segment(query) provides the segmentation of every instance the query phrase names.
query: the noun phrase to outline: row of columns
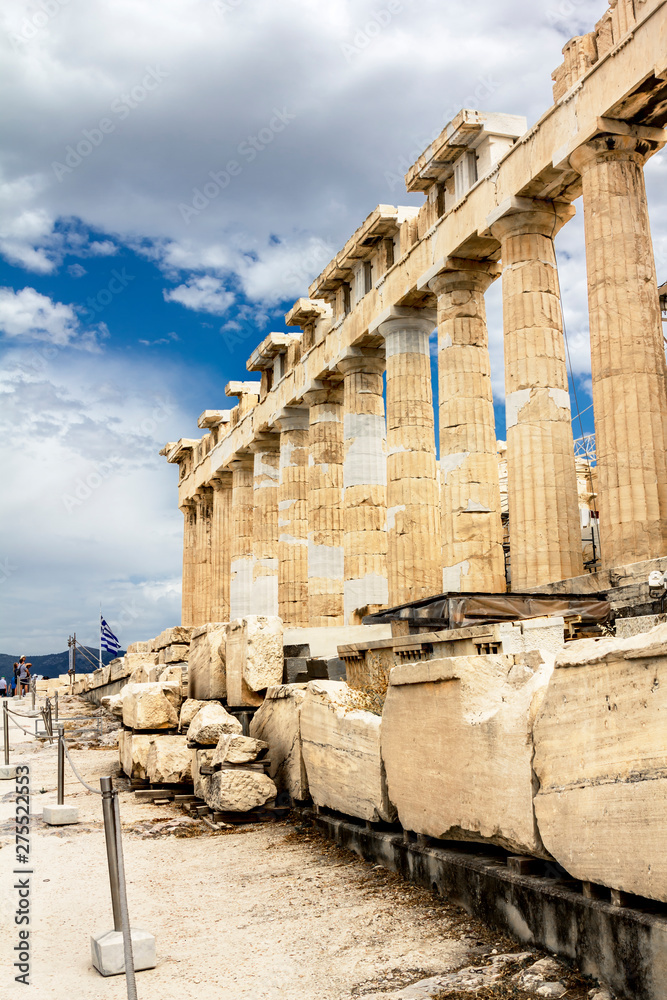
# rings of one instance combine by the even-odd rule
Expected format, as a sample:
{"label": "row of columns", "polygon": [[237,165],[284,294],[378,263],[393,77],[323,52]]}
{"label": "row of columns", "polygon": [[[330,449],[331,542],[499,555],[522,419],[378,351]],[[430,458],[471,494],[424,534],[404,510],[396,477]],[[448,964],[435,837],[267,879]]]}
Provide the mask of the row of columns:
{"label": "row of columns", "polygon": [[[225,473],[185,504],[183,620],[200,621],[277,613],[290,625],[350,624],[355,612],[408,602],[446,590],[500,592],[505,588],[496,440],[484,293],[501,271],[493,262],[450,257],[429,284],[437,299],[440,465],[437,469],[429,339],[435,319],[419,309],[398,309],[373,332],[384,338],[385,350],[353,348],[338,363],[338,382],[311,384],[301,405],[283,410],[272,429],[253,442],[252,455],[238,456]],[[592,369],[604,564],[613,566],[667,554],[667,373],[642,167],[651,145],[625,136],[608,136],[591,141],[571,158],[582,175],[590,305]],[[513,590],[525,590],[582,574],[583,566],[563,324],[554,237],[575,211],[564,203],[516,199],[489,224],[501,248],[504,325],[509,516]],[[229,567],[227,584],[223,556],[229,552]],[[387,418],[382,396],[385,369]]]}

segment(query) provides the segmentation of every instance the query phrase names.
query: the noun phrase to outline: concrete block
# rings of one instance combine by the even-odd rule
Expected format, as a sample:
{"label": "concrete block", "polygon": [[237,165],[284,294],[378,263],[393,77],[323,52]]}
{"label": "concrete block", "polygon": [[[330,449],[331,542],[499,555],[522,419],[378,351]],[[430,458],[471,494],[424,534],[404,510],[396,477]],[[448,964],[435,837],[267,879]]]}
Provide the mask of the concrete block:
{"label": "concrete block", "polygon": [[46,824],[55,826],[62,825],[66,825],[78,823],[79,819],[79,811],[77,806],[65,804],[52,804],[43,806],[42,819]]}
{"label": "concrete block", "polygon": [[0,780],[7,779],[14,779],[17,773],[16,770],[17,765],[6,765],[2,764],[4,765],[0,765]]}
{"label": "concrete block", "polygon": [[[93,965],[103,977],[124,974],[125,967],[122,931],[111,931],[91,936],[91,952]],[[157,964],[155,942],[154,936],[145,930],[131,928],[131,934],[134,968],[138,971],[155,968]]]}

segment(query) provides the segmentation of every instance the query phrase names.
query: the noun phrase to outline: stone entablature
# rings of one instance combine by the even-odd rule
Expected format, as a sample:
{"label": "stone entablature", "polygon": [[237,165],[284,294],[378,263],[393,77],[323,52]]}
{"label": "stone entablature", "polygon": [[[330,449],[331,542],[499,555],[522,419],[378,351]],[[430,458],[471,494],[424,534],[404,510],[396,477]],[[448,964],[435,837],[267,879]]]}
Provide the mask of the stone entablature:
{"label": "stone entablature", "polygon": [[[506,355],[508,491],[513,589],[532,588],[582,573],[581,540],[554,234],[575,214],[571,202],[584,193],[591,324],[603,563],[608,566],[658,557],[667,549],[667,496],[654,486],[664,464],[667,406],[658,288],[652,255],[643,174],[643,162],[667,141],[664,72],[667,5],[619,0],[608,11],[614,47],[601,53],[599,25],[596,59],[578,59],[585,76],[526,133],[519,117],[464,110],[447,126],[406,175],[407,187],[427,194],[421,209],[379,205],[285,317],[293,332],[270,334],[248,360],[248,370],[261,372],[262,382],[230,382],[225,392],[240,399],[225,422],[202,415],[208,433],[198,442],[183,440],[163,451],[180,467],[179,502],[187,517],[208,516],[210,483],[246,463],[231,482],[231,510],[247,510],[242,544],[235,535],[238,564],[252,558],[250,463],[260,435],[271,434],[280,450],[279,521],[286,525],[281,550],[292,566],[289,587],[301,602],[311,570],[296,550],[320,558],[307,522],[317,502],[342,508],[343,528],[328,520],[344,553],[345,623],[364,607],[412,599],[418,567],[427,564],[424,539],[435,549],[438,581],[427,566],[419,585],[428,589],[502,589],[500,498],[494,482],[495,444],[483,294],[502,268]],[[338,457],[343,442],[342,487],[313,487],[313,476],[324,475],[322,413],[308,424],[309,406],[322,406],[320,393],[341,388],[344,402],[331,418],[342,425],[342,436],[330,437]],[[437,306],[441,456],[436,468],[433,422],[416,412],[430,394],[428,326],[434,327]],[[654,419],[632,426],[637,398],[649,398]],[[610,317],[603,295],[613,273],[625,276],[613,293],[617,307]],[[609,367],[622,339],[634,345],[619,371]],[[633,219],[633,241],[621,239],[625,218]],[[465,400],[461,413],[443,401],[443,388],[452,400]],[[316,426],[319,442],[316,460],[308,451]],[[338,623],[339,612],[322,608],[319,616]],[[388,377],[386,422],[382,394],[384,369]],[[621,398],[623,417],[609,400]],[[189,538],[210,538],[191,527]],[[635,304],[642,322],[631,322]],[[645,378],[646,358],[653,373]]]}

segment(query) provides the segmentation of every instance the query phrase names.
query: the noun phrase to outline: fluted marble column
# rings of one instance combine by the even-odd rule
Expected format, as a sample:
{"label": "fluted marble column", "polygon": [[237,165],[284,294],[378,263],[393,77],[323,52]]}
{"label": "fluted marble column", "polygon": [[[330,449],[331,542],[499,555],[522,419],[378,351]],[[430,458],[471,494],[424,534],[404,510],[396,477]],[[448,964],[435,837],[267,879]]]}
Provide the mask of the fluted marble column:
{"label": "fluted marble column", "polygon": [[253,575],[252,597],[253,615],[279,615],[278,583],[279,563],[279,518],[280,440],[278,434],[262,434],[251,446],[254,456]]}
{"label": "fluted marble column", "polygon": [[194,625],[193,606],[195,582],[194,578],[196,542],[196,502],[191,498],[180,503],[180,508],[184,516],[183,549],[182,594],[182,602],[181,623],[185,626]]}
{"label": "fluted marble column", "polygon": [[557,231],[575,214],[572,205],[514,199],[504,215],[492,223],[491,231],[501,244],[504,323],[509,518],[512,590],[524,590],[583,574],[583,562],[569,395],[557,266],[553,241]]}
{"label": "fluted marble column", "polygon": [[344,438],[343,433],[343,386],[316,383],[303,397],[309,409],[308,525],[308,603],[309,625],[315,627],[344,624],[344,564],[342,499]]}
{"label": "fluted marble column", "polygon": [[582,174],[590,324],[591,364],[595,423],[602,558],[605,566],[614,567],[667,555],[667,374],[660,307],[643,169],[647,156],[663,144],[630,136],[601,135],[573,153],[570,163]]}
{"label": "fluted marble column", "polygon": [[230,589],[230,621],[253,613],[252,602],[253,567],[253,480],[254,464],[252,455],[243,455],[233,460],[229,466],[232,472],[232,510]]}
{"label": "fluted marble column", "polygon": [[195,501],[197,506],[196,517],[193,615],[194,625],[205,624],[211,620],[212,560],[212,527],[213,493],[212,488],[201,486],[195,495]]}
{"label": "fluted marble column", "polygon": [[281,412],[275,423],[280,432],[280,448],[279,525],[279,613],[285,626],[306,626],[308,622],[308,531],[307,508],[308,474],[308,409],[303,407],[290,407]]}
{"label": "fluted marble column", "polygon": [[353,623],[361,609],[376,609],[388,604],[386,509],[387,482],[386,459],[386,436],[383,395],[384,354],[376,351],[351,348],[347,356],[337,365],[344,377],[344,427],[345,449],[343,483],[344,567],[345,574],[344,593],[345,624]]}
{"label": "fluted marble column", "polygon": [[436,325],[436,314],[426,315],[426,310],[404,310],[402,316],[386,320],[377,330],[385,339],[386,361],[387,487],[387,551],[388,601],[390,605],[398,605],[440,593],[442,584],[440,541],[440,508],[437,472],[429,338]]}
{"label": "fluted marble column", "polygon": [[498,265],[476,260],[451,258],[447,268],[428,283],[437,296],[442,550],[442,588],[447,591],[499,593],[506,589],[496,435],[484,293],[501,271]]}
{"label": "fluted marble column", "polygon": [[212,562],[212,587],[211,620],[218,622],[230,621],[230,587],[232,516],[232,474],[221,471],[211,482],[213,490],[213,503],[211,556]]}

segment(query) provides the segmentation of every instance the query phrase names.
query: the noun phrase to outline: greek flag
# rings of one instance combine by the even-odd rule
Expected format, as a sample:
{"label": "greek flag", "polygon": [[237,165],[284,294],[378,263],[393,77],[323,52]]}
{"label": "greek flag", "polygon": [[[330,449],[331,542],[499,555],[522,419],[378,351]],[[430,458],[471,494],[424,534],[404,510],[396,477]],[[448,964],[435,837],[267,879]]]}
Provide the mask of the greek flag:
{"label": "greek flag", "polygon": [[119,641],[107,624],[103,617],[101,615],[100,624],[100,643],[102,648],[115,656],[119,651],[121,647]]}

